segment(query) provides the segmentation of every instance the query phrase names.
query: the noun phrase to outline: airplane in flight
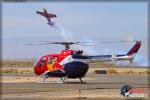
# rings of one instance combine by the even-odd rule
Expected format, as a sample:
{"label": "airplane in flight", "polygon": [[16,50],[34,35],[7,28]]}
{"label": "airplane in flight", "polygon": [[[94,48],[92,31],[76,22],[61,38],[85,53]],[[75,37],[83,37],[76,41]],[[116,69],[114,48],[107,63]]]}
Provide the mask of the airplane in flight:
{"label": "airplane in flight", "polygon": [[40,16],[44,16],[48,21],[48,23],[52,28],[54,24],[55,23],[51,21],[51,17],[52,18],[58,17],[54,14],[48,13],[46,9],[44,7],[44,11],[43,12],[37,11],[36,12],[36,13],[42,15]]}
{"label": "airplane in flight", "polygon": [[[115,55],[85,55],[82,50],[72,50],[70,49],[70,45],[77,44],[77,45],[84,44],[81,42],[49,42],[41,44],[38,45],[52,44],[57,44],[65,46],[65,50],[62,50],[60,54],[49,54],[42,57],[36,62],[35,61],[34,68],[34,73],[37,75],[41,76],[42,80],[43,83],[45,79],[53,77],[57,77],[61,79],[61,83],[65,83],[65,80],[68,78],[74,78],[72,79],[79,78],[81,82],[81,83],[85,83],[82,80],[83,77],[85,77],[87,72],[89,68],[89,63],[92,62],[96,61],[103,62],[107,62],[128,61],[132,62],[139,49],[141,45],[141,41],[136,41],[135,45],[125,54],[118,54],[114,56]],[[35,44],[27,44],[30,45],[35,45]],[[37,45],[39,44],[36,44]]]}

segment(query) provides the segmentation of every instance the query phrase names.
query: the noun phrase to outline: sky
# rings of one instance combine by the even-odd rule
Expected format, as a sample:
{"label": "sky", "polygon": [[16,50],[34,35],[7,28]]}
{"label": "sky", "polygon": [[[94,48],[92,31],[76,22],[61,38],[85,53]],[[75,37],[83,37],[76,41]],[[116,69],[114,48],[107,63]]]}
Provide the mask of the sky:
{"label": "sky", "polygon": [[[140,65],[146,65],[148,60],[148,46],[147,42],[148,36],[147,32],[148,28],[147,23],[148,21],[147,16],[147,8],[148,4],[145,2],[45,2],[41,3],[37,2],[30,2],[26,3],[2,3],[2,55],[3,59],[11,59],[38,58],[44,55],[54,53],[59,53],[63,48],[63,46],[54,45],[34,46],[24,45],[30,43],[37,43],[47,41],[82,41],[89,42],[89,41],[93,43],[97,41],[111,41],[132,40],[142,40],[142,46],[139,51],[135,59],[135,62]],[[85,54],[90,54],[94,55],[99,54],[118,54],[127,53],[130,48],[135,44],[133,43],[119,43],[115,44],[95,44],[95,46],[72,46],[72,49],[80,49],[84,50]],[[47,24],[47,20],[43,17],[36,14],[37,9],[41,11],[45,8],[50,12],[57,15],[57,18],[53,18],[52,21],[56,23],[57,29],[51,27]]]}

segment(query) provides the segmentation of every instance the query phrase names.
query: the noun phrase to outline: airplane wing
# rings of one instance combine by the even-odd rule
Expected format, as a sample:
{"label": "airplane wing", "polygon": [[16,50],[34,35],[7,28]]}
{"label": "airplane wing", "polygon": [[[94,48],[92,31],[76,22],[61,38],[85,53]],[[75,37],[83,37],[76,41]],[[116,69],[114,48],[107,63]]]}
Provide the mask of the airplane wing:
{"label": "airplane wing", "polygon": [[41,15],[45,17],[45,13],[44,12],[36,11],[36,13]]}
{"label": "airplane wing", "polygon": [[51,18],[58,17],[54,14],[47,13],[47,14],[43,12],[37,11],[36,12],[36,13],[42,15],[42,16],[47,17],[46,15],[47,15]]}
{"label": "airplane wing", "polygon": [[48,13],[48,16],[51,18],[58,17],[54,14],[52,14]]}

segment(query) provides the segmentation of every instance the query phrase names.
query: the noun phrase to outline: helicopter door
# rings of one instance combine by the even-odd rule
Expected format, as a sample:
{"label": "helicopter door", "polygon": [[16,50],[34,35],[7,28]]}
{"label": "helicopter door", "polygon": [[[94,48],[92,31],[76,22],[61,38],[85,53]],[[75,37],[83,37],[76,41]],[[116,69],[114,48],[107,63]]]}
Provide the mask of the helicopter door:
{"label": "helicopter door", "polygon": [[50,57],[48,58],[47,67],[49,71],[50,69],[50,73],[51,72],[55,71],[55,68],[53,66],[55,62],[55,58]]}
{"label": "helicopter door", "polygon": [[46,68],[46,57],[45,57],[41,59],[38,66],[38,70],[39,68],[42,73]]}

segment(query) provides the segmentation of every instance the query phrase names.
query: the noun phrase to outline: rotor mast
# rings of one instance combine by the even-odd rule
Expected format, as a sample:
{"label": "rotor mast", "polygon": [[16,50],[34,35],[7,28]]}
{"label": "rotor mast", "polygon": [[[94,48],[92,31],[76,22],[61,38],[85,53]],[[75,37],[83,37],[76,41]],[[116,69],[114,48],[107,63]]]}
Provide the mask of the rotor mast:
{"label": "rotor mast", "polygon": [[57,44],[59,44],[64,45],[65,49],[65,50],[69,50],[70,49],[70,45],[75,44],[74,42],[61,42]]}
{"label": "rotor mast", "polygon": [[65,50],[71,49],[70,48],[70,44],[64,44],[65,48]]}

